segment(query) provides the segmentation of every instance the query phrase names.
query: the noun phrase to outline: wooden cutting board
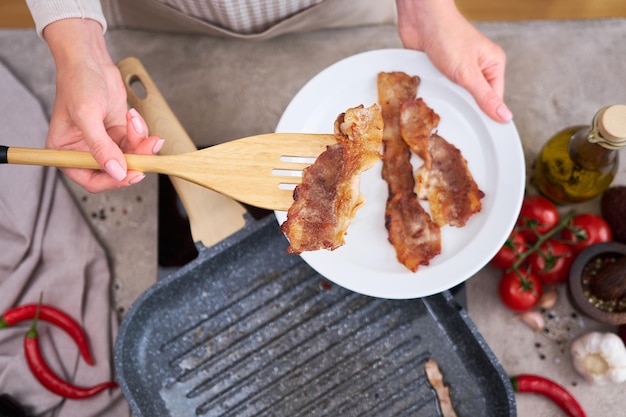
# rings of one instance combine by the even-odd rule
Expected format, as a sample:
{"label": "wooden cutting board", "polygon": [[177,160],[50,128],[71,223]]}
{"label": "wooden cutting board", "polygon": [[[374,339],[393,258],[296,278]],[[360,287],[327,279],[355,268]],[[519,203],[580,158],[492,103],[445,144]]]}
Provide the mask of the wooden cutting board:
{"label": "wooden cutting board", "polygon": [[[127,92],[129,105],[135,108],[146,121],[151,135],[158,135],[166,140],[160,153],[166,155],[184,153],[197,150],[197,148],[161,94],[142,63],[136,57],[129,57],[121,60],[117,63],[123,78]],[[244,227],[246,209],[235,200],[196,184],[174,177],[170,177],[185,209],[189,219],[192,236],[195,242],[200,242],[208,248]]]}

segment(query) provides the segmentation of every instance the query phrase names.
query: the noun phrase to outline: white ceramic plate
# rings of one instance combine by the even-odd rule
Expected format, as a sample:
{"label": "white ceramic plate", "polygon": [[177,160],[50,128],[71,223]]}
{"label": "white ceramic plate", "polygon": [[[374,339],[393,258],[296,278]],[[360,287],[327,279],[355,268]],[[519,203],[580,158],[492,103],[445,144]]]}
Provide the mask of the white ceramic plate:
{"label": "white ceramic plate", "polygon": [[[401,49],[386,49],[367,52],[346,58],[325,69],[308,82],[293,98],[279,121],[277,132],[331,133],[336,116],[348,108],[362,104],[368,106],[377,102],[376,74],[382,71],[402,71],[422,78],[417,94],[441,117],[438,133],[461,150],[479,187],[485,194],[482,210],[471,218],[464,228],[442,227],[442,253],[431,260],[429,266],[422,266],[414,274],[397,261],[395,250],[388,241],[384,221],[384,212],[387,195],[387,186],[381,176],[381,162],[361,176],[361,192],[365,195],[366,201],[349,227],[345,245],[333,251],[322,250],[302,253],[302,258],[319,273],[334,283],[361,294],[388,299],[406,299],[424,297],[452,288],[470,277],[489,262],[505,241],[517,218],[523,198],[525,182],[525,164],[520,138],[513,123],[501,124],[492,120],[480,110],[469,93],[443,76],[431,63],[424,53]],[[285,222],[287,212],[275,212],[279,223]],[[414,169],[422,162],[415,156]]]}

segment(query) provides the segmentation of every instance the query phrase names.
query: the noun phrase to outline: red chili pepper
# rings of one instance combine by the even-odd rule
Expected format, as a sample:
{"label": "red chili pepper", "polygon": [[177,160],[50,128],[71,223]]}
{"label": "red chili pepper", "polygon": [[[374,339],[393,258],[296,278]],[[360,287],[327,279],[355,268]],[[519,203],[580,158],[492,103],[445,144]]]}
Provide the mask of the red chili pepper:
{"label": "red chili pepper", "polygon": [[[50,305],[42,304],[39,313],[39,319],[55,325],[67,332],[74,340],[82,356],[89,365],[93,365],[94,361],[91,355],[87,336],[78,322],[66,313]],[[27,304],[7,310],[0,319],[0,329],[7,327],[26,320],[34,319],[39,304]]]}
{"label": "red chili pepper", "polygon": [[577,401],[564,387],[549,379],[536,375],[523,374],[510,378],[514,392],[525,393],[523,392],[541,394],[549,398],[553,401],[570,417],[586,417],[585,412]]}
{"label": "red chili pepper", "polygon": [[40,352],[37,328],[38,311],[36,312],[34,321],[31,327],[25,335],[24,340],[24,347],[26,360],[31,371],[38,381],[45,387],[52,392],[65,398],[72,399],[83,399],[93,396],[106,389],[118,387],[117,383],[113,381],[106,382],[90,387],[81,387],[73,385],[60,378],[51,370]]}

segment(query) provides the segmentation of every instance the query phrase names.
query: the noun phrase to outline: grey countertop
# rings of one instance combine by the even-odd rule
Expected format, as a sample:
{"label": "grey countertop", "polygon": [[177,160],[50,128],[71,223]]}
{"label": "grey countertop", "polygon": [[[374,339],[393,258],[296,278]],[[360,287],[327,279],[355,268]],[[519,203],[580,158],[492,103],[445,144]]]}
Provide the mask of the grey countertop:
{"label": "grey countertop", "polygon": [[[107,36],[115,59],[133,55],[140,58],[177,116],[199,146],[262,132],[272,131],[287,104],[302,85],[322,69],[344,57],[367,50],[400,46],[394,27],[370,27],[304,34],[258,43],[177,35],[153,34],[130,31],[111,31]],[[624,101],[626,90],[623,75],[626,71],[626,19],[480,23],[479,28],[507,51],[507,87],[505,98],[515,116],[514,120],[522,141],[528,169],[545,140],[559,128],[587,122],[601,106]],[[495,293],[498,271],[487,266],[466,282],[468,312],[508,373],[539,373],[560,382],[574,393],[591,416],[613,415],[626,407],[623,385],[597,387],[588,385],[572,369],[567,350],[553,340],[530,330],[500,304]],[[136,297],[157,280],[157,180],[149,175],[141,184],[130,188],[98,195],[87,194],[70,185],[79,204],[106,248],[113,266],[115,307],[122,316]],[[44,108],[50,112],[54,95],[54,68],[45,44],[30,31],[0,31],[0,57],[41,100]],[[570,320],[571,307],[563,296],[555,313],[562,314],[552,325],[564,336],[602,326],[585,319]],[[556,416],[559,412],[549,401],[536,395],[517,395],[519,417]],[[214,80],[230,80],[241,87],[234,92]],[[578,210],[597,210],[597,201],[592,201]],[[626,183],[623,163],[616,182]]]}

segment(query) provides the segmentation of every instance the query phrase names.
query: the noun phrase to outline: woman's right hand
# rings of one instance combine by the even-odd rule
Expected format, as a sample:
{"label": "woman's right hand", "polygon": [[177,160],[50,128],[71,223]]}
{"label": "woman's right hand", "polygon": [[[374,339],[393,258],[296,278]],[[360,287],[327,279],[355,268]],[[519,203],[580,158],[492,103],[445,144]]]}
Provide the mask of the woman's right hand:
{"label": "woman's right hand", "polygon": [[148,128],[139,114],[133,109],[127,110],[126,93],[120,73],[108,53],[100,24],[91,19],[63,19],[50,24],[42,32],[54,58],[57,72],[56,85],[56,96],[52,112],[46,148],[89,151],[100,165],[104,171],[69,168],[62,169],[68,177],[88,191],[97,192],[118,188],[136,183],[145,177],[143,173],[128,170],[123,153],[156,154],[163,144],[163,139],[155,136],[148,136]]}

